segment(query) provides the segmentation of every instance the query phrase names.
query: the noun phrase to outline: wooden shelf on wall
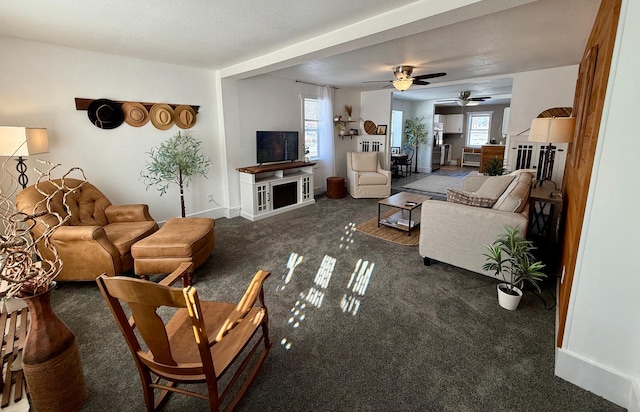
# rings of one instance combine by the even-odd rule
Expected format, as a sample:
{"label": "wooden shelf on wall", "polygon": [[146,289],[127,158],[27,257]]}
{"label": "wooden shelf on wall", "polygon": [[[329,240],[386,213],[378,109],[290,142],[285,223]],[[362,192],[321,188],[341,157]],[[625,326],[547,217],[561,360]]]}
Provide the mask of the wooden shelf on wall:
{"label": "wooden shelf on wall", "polygon": [[[81,98],[75,97],[76,110],[88,110],[89,106],[93,101],[98,99]],[[146,102],[138,102],[141,104],[149,111],[153,105],[158,103]],[[201,106],[193,105],[187,105],[192,107],[197,115],[200,107]],[[174,109],[181,104],[173,104],[167,103]],[[128,101],[122,101],[114,100],[115,103],[122,104]]]}

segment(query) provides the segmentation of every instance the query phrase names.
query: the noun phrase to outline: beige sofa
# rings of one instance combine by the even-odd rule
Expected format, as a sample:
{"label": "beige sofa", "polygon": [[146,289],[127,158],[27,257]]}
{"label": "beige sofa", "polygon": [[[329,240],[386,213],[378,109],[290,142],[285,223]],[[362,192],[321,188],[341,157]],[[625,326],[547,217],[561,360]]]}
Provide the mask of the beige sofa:
{"label": "beige sofa", "polygon": [[347,152],[347,170],[348,192],[354,198],[382,198],[389,197],[391,192],[391,171],[381,169],[378,152]]}
{"label": "beige sofa", "polygon": [[526,236],[529,218],[529,207],[528,200],[534,175],[526,171],[517,171],[507,176],[492,177],[480,175],[465,178],[462,192],[448,190],[448,201],[428,200],[422,204],[419,247],[419,253],[424,259],[425,265],[429,265],[431,259],[492,277],[493,273],[484,271],[482,267],[485,262],[486,245],[492,244],[498,236],[505,232],[505,226],[519,227],[521,236]]}

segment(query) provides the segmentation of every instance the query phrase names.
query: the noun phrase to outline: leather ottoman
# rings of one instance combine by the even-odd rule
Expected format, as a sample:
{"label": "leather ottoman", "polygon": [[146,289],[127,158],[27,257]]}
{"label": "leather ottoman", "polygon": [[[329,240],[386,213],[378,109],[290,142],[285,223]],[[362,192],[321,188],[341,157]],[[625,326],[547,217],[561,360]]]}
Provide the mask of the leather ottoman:
{"label": "leather ottoman", "polygon": [[340,199],[346,197],[345,179],[342,177],[327,177],[327,190],[326,194],[327,198],[334,199]]}
{"label": "leather ottoman", "polygon": [[[193,270],[203,264],[209,257],[214,247],[215,239],[215,220],[208,218],[170,218],[157,232],[137,242],[130,248],[134,262],[134,271],[136,275],[145,278],[153,274],[167,274],[173,272],[182,263],[186,262],[193,263]],[[187,282],[191,283],[191,272]]]}

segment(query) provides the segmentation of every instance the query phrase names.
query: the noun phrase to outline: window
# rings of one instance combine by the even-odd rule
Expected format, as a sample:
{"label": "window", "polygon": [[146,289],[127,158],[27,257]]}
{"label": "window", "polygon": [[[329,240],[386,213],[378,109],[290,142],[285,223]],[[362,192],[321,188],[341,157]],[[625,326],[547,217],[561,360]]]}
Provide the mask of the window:
{"label": "window", "polygon": [[467,146],[476,147],[487,144],[489,140],[491,125],[492,112],[473,112],[468,114],[468,120]]}
{"label": "window", "polygon": [[303,114],[304,134],[305,138],[304,142],[305,146],[309,151],[308,156],[311,158],[318,158],[318,149],[319,135],[318,131],[319,127],[319,99],[310,97],[303,97]]}
{"label": "window", "polygon": [[402,147],[403,118],[403,112],[398,110],[392,110],[391,125],[391,147]]}

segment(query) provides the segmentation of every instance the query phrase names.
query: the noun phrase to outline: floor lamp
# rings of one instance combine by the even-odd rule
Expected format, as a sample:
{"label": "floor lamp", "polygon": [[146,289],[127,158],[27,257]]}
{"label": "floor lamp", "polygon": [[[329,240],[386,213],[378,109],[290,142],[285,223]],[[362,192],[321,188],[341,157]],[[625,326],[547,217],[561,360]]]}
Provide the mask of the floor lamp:
{"label": "floor lamp", "polygon": [[575,126],[575,117],[553,117],[549,118],[536,118],[532,120],[528,141],[537,142],[548,144],[539,160],[538,166],[537,177],[534,187],[540,185],[547,180],[551,180],[555,156],[554,144],[561,143],[568,143],[573,141],[573,137]]}
{"label": "floor lamp", "polygon": [[24,190],[28,183],[28,178],[26,174],[27,168],[23,156],[27,156],[44,153],[48,153],[48,140],[47,129],[41,128],[13,127],[5,126],[0,126],[0,156],[13,157],[18,155],[16,169],[18,173],[18,182]]}

